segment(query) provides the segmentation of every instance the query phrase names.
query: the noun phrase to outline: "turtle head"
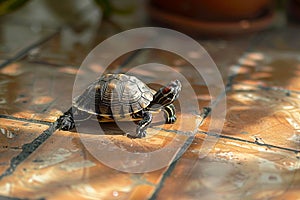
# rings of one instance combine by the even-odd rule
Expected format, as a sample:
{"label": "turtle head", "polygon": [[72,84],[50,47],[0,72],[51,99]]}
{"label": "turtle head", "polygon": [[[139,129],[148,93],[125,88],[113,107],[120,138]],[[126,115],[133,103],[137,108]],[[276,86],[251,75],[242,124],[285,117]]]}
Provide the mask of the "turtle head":
{"label": "turtle head", "polygon": [[179,94],[181,90],[181,84],[179,80],[174,80],[176,81],[171,81],[170,83],[163,87],[159,89],[157,93],[154,96],[152,103],[153,106],[154,104],[162,106],[166,106],[174,102],[179,96]]}

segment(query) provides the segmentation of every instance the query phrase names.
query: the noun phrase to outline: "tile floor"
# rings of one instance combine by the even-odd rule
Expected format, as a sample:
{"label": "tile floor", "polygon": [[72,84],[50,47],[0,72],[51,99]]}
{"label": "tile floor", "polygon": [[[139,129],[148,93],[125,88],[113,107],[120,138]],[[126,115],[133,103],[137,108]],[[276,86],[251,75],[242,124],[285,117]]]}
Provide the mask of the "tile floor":
{"label": "tile floor", "polygon": [[[112,35],[127,29],[140,26],[143,22],[130,23],[127,27],[122,20],[117,24],[107,21],[95,25],[87,23],[82,31],[77,32],[63,21],[58,20],[47,27],[47,21],[28,21],[29,17],[25,17],[26,23],[19,19],[28,10],[34,10],[35,6],[42,6],[33,1],[20,10],[2,17],[0,35],[0,188],[0,199],[193,199],[300,199],[300,85],[299,70],[300,64],[298,35],[300,31],[300,25],[286,25],[250,35],[226,39],[198,40],[213,58],[223,78],[226,88],[226,93],[220,93],[216,96],[211,96],[203,80],[197,76],[190,64],[172,54],[158,50],[147,50],[129,53],[115,60],[106,72],[126,72],[135,66],[150,62],[156,62],[171,66],[186,77],[191,85],[184,85],[179,101],[188,104],[196,103],[203,115],[197,117],[189,110],[185,110],[177,103],[178,121],[171,125],[161,123],[161,115],[155,116],[153,125],[148,129],[148,137],[141,139],[132,139],[125,137],[115,124],[104,124],[105,135],[90,134],[89,130],[73,131],[60,131],[57,126],[58,118],[71,107],[73,85],[77,74],[91,75],[96,73],[99,66],[84,71],[78,70],[82,61],[95,45]],[[225,99],[227,113],[223,130],[219,136],[210,129],[210,123],[214,123],[211,116],[204,112],[203,108],[211,105],[211,109],[217,109],[219,100],[214,105],[209,104],[212,99]],[[150,83],[156,81],[163,84],[171,74],[158,68],[133,70],[129,72]],[[125,160],[120,159],[120,155],[114,152],[117,148],[135,155],[142,154],[149,155],[164,149],[166,151],[149,160],[138,157],[129,157]],[[128,131],[134,131],[131,125],[126,123],[118,123]],[[195,98],[187,98],[193,95],[187,90],[191,87],[196,93]],[[149,163],[141,170],[144,161]],[[129,168],[137,173],[127,172]]]}

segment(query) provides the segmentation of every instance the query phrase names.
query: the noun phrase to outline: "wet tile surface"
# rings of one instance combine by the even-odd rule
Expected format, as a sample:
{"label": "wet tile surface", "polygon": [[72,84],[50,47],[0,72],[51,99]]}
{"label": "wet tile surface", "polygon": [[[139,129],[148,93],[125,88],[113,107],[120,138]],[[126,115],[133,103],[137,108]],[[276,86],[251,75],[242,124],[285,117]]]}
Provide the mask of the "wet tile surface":
{"label": "wet tile surface", "polygon": [[203,40],[198,41],[209,54],[217,66],[220,73],[224,79],[225,81],[227,77],[231,75],[231,71],[230,71],[229,67],[235,64],[238,59],[243,55],[243,52],[247,51],[251,42],[253,41],[253,36],[251,35],[249,36],[243,36],[233,39],[226,39],[228,40],[222,39],[224,40],[202,41]]}
{"label": "wet tile surface", "polygon": [[299,69],[300,63],[299,52],[285,51],[283,52],[271,50],[267,50],[263,52],[257,51],[249,52],[244,54],[238,61],[238,65],[231,67],[231,72],[236,70],[237,76],[234,80],[241,83],[260,85],[264,87],[268,87],[279,88],[298,91],[300,90]]}
{"label": "wet tile surface", "polygon": [[[192,52],[194,51],[186,52],[190,59],[203,57],[202,61],[196,66],[191,65],[182,55],[178,55],[174,52],[164,50],[154,49],[143,49],[136,52],[138,59],[134,59],[128,63],[122,68],[122,72],[127,72],[140,65],[151,63],[155,63],[165,65],[173,68],[183,74],[190,81],[194,83],[203,84],[204,86],[203,78],[200,76],[195,77],[195,74],[199,74],[210,67],[210,59],[213,59],[213,64],[217,66],[218,71],[222,76],[225,80],[232,73],[229,68],[236,63],[236,62],[243,54],[246,50],[252,37],[244,37],[233,40],[212,40],[214,41],[206,40],[198,40],[199,44],[204,50],[200,52]],[[146,70],[140,71],[140,74],[147,75],[151,74],[152,68],[149,66],[147,70],[149,70],[147,73]],[[159,66],[156,71],[163,71]],[[152,75],[152,77],[156,75]]]}
{"label": "wet tile surface", "polygon": [[[299,97],[299,42],[296,38],[300,31],[299,27],[290,25],[250,35],[224,39],[197,39],[213,59],[226,85],[226,93],[216,84],[207,85],[200,72],[179,56],[165,51],[149,49],[130,52],[113,61],[106,69],[100,62],[89,63],[83,68],[79,68],[84,59],[96,45],[110,36],[137,26],[145,26],[144,18],[146,13],[140,8],[139,15],[114,16],[109,20],[101,20],[99,9],[81,1],[75,1],[66,19],[55,4],[47,1],[32,1],[23,8],[4,17],[0,24],[0,123],[0,197],[39,199],[206,199],[299,199],[300,180]],[[142,139],[131,139],[123,135],[135,132],[136,124],[132,122],[104,123],[100,125],[105,134],[100,134],[99,122],[91,121],[81,122],[76,131],[61,131],[57,129],[57,118],[71,107],[72,92],[76,74],[79,82],[75,89],[81,93],[91,79],[102,72],[127,73],[137,76],[156,90],[171,80],[178,79],[183,83],[180,98],[175,103],[177,111],[177,122],[173,124],[163,124],[163,113],[155,115],[146,137]],[[214,125],[222,123],[222,112],[212,118],[214,111],[219,109],[225,97],[227,114],[220,137],[216,138]],[[209,65],[204,61],[199,64],[201,72],[213,74]],[[193,51],[188,53],[188,58],[198,58],[204,55]],[[208,113],[207,106],[212,107],[212,112]],[[103,56],[108,56],[109,52],[105,52]],[[143,65],[148,63],[157,63],[152,65]],[[66,5],[61,3],[60,8]]]}
{"label": "wet tile surface", "polygon": [[[121,135],[110,136],[100,135],[80,134],[72,132],[60,131],[56,131],[45,143],[40,146],[38,151],[35,152],[15,170],[13,175],[5,177],[0,181],[1,195],[12,196],[22,198],[43,198],[56,199],[65,198],[74,199],[81,198],[112,199],[147,199],[151,197],[160,181],[162,175],[166,169],[164,168],[147,173],[142,173],[138,174],[121,172],[107,166],[107,163],[102,164],[102,160],[95,157],[90,153],[99,152],[99,147],[103,151],[109,152],[110,147],[113,152],[113,145],[109,146],[103,144],[112,142],[120,148],[130,151],[143,153],[155,151],[167,145],[174,137],[174,133],[162,131],[146,139],[139,139],[133,140]],[[119,157],[119,163],[129,167],[133,165],[135,160],[131,160],[133,163],[123,163],[122,157]],[[154,129],[149,129],[149,136],[153,132],[158,132]],[[176,139],[185,139],[184,135]],[[175,147],[169,146],[170,150]]]}
{"label": "wet tile surface", "polygon": [[[223,139],[219,139],[213,150],[203,159],[198,159],[198,151],[202,148],[203,140],[203,136],[198,136],[193,143],[183,156],[176,164],[171,174],[167,177],[161,190],[157,195],[157,199],[215,199],[283,199],[289,195],[293,198],[297,196],[291,195],[295,190],[290,188],[295,182],[300,165],[299,158],[292,152],[275,149],[262,148],[258,146],[249,144],[242,143],[238,141]],[[295,186],[299,185],[299,181]]]}
{"label": "wet tile surface", "polygon": [[50,67],[46,65],[23,62],[17,62],[6,66],[0,70],[1,92],[1,102],[0,113],[6,115],[10,115],[21,118],[40,120],[53,122],[64,112],[71,106],[72,90],[74,80],[77,68],[69,66],[55,67]]}
{"label": "wet tile surface", "polygon": [[236,138],[245,139],[245,140],[255,142],[259,144],[267,144],[295,150],[299,150],[300,147],[298,130],[299,122],[298,110],[300,101],[298,93],[286,93],[286,91],[276,91],[262,89],[255,86],[247,85],[234,85],[232,91],[227,94],[227,115],[222,134]]}
{"label": "wet tile surface", "polygon": [[[58,117],[68,110],[72,105],[72,96],[73,88],[76,76],[80,76],[89,77],[93,74],[98,73],[99,68],[88,68],[80,69],[79,66],[72,66],[68,65],[56,66],[23,61],[21,62],[15,62],[5,66],[0,69],[0,114],[22,118],[52,122],[56,121]],[[111,69],[119,65],[120,59],[111,64]],[[81,92],[86,88],[80,88]],[[90,84],[92,80],[88,79]]]}
{"label": "wet tile surface", "polygon": [[45,130],[49,127],[49,126],[40,124],[29,123],[25,121],[12,120],[10,119],[0,118],[0,145],[1,143],[0,150],[0,173],[3,174],[9,167],[11,163],[11,159],[19,154],[22,150],[23,145],[31,142]]}

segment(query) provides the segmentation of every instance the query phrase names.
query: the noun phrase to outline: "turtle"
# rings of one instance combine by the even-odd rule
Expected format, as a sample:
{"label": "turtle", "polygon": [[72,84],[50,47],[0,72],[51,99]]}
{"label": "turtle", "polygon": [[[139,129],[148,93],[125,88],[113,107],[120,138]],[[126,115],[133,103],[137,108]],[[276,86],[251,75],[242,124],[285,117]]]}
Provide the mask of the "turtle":
{"label": "turtle", "polygon": [[164,112],[165,123],[173,124],[176,120],[175,107],[173,103],[179,96],[181,89],[181,84],[179,80],[175,80],[162,87],[157,91],[152,89],[139,79],[134,76],[123,74],[104,74],[99,78],[88,86],[86,90],[80,95],[74,98],[72,108],[61,117],[60,124],[60,129],[65,130],[70,130],[75,127],[74,116],[81,118],[81,116],[85,116],[86,120],[91,115],[96,116],[99,122],[112,122],[112,121],[128,119],[139,120],[137,124],[136,132],[128,134],[133,138],[141,138],[146,136],[146,130],[152,122],[152,114],[160,111]]}

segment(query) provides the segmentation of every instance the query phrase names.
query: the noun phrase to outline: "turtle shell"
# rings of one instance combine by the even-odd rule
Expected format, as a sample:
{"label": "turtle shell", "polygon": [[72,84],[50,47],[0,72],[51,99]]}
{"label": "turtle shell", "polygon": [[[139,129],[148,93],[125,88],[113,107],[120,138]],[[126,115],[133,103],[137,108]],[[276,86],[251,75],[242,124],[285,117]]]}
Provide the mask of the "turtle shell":
{"label": "turtle shell", "polygon": [[153,99],[153,96],[155,92],[151,89],[144,83],[136,77],[123,74],[105,74],[97,80],[90,85],[83,93],[83,94],[74,99],[73,106],[81,111],[96,115],[112,117],[118,117],[122,118],[124,117],[140,111],[148,106]]}

